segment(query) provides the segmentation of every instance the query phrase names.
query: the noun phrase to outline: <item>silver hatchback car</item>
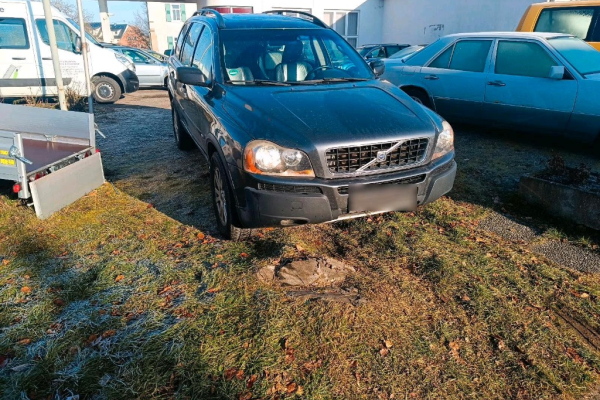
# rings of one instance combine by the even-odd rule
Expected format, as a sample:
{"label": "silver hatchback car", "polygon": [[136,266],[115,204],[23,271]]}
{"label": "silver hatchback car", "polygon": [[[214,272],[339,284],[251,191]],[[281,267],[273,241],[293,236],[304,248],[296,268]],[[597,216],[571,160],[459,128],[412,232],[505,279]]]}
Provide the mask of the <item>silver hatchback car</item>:
{"label": "silver hatchback car", "polygon": [[565,135],[575,140],[600,145],[600,53],[583,41],[570,35],[547,33],[493,33],[483,33],[450,35],[442,38],[408,59],[386,60],[386,70],[382,78],[401,88],[415,100],[436,111],[446,119],[553,135]]}
{"label": "silver hatchback car", "polygon": [[160,61],[150,54],[141,49],[121,46],[110,46],[113,50],[121,53],[130,59],[135,65],[140,87],[162,87],[166,88],[168,69],[166,62],[162,62]]}

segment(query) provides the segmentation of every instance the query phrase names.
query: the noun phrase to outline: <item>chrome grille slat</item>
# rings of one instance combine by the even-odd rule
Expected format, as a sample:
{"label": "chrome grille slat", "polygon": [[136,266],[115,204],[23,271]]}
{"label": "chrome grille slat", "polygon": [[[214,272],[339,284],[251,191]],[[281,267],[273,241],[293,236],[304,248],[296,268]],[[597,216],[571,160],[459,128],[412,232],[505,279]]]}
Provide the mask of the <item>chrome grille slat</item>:
{"label": "chrome grille slat", "polygon": [[[395,146],[399,142],[390,142],[386,143],[382,143],[359,146],[341,147],[326,150],[326,161],[330,172],[334,174],[345,174],[355,172],[376,158],[379,151],[386,151]],[[385,161],[380,163],[375,164],[366,169],[365,172],[382,171],[408,166],[419,163],[423,160],[426,155],[429,142],[427,138],[405,140],[400,146],[389,153]]]}

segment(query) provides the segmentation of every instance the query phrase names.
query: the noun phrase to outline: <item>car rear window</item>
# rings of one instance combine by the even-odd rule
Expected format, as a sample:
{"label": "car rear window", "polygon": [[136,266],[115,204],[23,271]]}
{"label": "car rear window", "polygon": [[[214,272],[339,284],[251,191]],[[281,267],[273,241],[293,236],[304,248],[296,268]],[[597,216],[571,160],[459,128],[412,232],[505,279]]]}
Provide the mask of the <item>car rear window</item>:
{"label": "car rear window", "polygon": [[591,33],[591,27],[594,20],[594,15],[600,7],[572,7],[570,8],[550,8],[542,11],[539,18],[534,31],[539,32],[563,33],[573,35],[581,39],[588,40]]}

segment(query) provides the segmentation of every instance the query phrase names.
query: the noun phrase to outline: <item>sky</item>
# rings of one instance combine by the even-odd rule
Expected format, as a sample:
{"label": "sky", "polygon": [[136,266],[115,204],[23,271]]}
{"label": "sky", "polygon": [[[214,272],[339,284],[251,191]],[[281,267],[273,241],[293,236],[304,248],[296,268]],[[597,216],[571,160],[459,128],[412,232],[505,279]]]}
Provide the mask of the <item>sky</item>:
{"label": "sky", "polygon": [[[125,1],[108,1],[108,8],[110,16],[111,23],[125,23],[134,22],[135,16],[135,12],[141,9],[143,2]],[[92,22],[100,22],[98,2],[94,0],[82,0],[83,8],[92,15]],[[70,3],[76,4],[76,0],[64,0]]]}

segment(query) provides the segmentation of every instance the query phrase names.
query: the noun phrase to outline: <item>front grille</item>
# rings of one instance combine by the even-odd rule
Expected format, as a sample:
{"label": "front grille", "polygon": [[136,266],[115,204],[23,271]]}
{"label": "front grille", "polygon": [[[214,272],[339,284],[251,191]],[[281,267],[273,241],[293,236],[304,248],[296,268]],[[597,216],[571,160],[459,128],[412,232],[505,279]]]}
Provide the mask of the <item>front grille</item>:
{"label": "front grille", "polygon": [[[342,173],[351,173],[356,171],[370,162],[377,157],[378,152],[388,150],[398,143],[396,142],[385,143],[351,147],[345,147],[335,148],[327,150],[326,155],[327,165],[331,173],[337,174]],[[382,162],[374,164],[364,171],[366,172],[392,170],[421,162],[426,154],[429,140],[425,138],[406,140],[395,150],[388,154],[386,160]]]}
{"label": "front grille", "polygon": [[[406,178],[383,182],[380,184],[415,184],[423,182],[425,180],[426,176],[425,174],[415,176]],[[341,195],[347,195],[349,192],[349,187],[347,186],[341,186],[343,187],[338,187],[338,193]]]}
{"label": "front grille", "polygon": [[318,187],[312,186],[302,186],[282,185],[262,183],[258,183],[258,189],[260,190],[276,192],[288,193],[305,194],[322,194],[322,190]]}

